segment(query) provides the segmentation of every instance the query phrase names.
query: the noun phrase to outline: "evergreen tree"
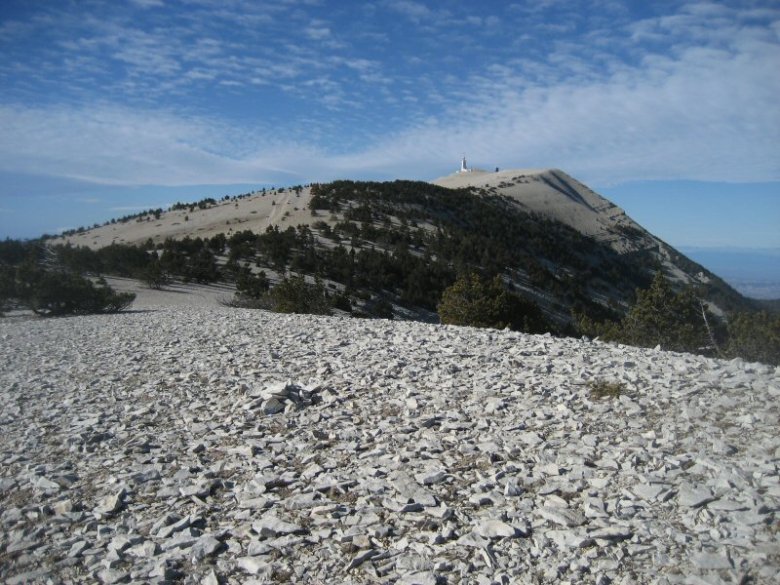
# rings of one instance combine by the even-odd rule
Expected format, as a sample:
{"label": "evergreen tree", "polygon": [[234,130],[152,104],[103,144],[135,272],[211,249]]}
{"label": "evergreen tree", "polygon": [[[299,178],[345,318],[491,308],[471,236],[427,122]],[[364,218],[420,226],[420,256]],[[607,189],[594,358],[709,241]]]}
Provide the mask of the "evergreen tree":
{"label": "evergreen tree", "polygon": [[538,307],[534,303],[506,290],[499,275],[489,281],[484,280],[474,272],[460,278],[451,286],[445,290],[438,306],[438,312],[442,323],[449,324],[503,329],[508,327],[512,329],[538,333],[548,330],[549,326]]}
{"label": "evergreen tree", "polygon": [[748,361],[756,361],[774,365],[780,365],[780,315],[762,312],[754,313],[738,313],[729,316],[727,327],[728,331],[728,341],[724,352],[729,357],[741,357]]}
{"label": "evergreen tree", "polygon": [[710,344],[708,332],[702,314],[702,307],[692,288],[687,288],[676,294],[666,278],[659,269],[649,289],[637,290],[637,300],[622,321],[620,328],[620,339],[628,344],[647,347],[661,346],[665,350],[688,352],[700,352],[707,349]]}

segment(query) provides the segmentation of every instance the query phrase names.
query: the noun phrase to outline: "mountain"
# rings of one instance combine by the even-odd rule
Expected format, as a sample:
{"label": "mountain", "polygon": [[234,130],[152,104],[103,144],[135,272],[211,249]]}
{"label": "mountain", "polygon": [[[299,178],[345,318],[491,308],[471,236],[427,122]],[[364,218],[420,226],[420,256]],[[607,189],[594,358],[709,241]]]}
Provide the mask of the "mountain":
{"label": "mountain", "polygon": [[[392,305],[395,314],[414,319],[432,318],[442,292],[462,272],[477,270],[488,276],[501,275],[507,285],[537,303],[550,321],[565,326],[573,309],[599,318],[620,316],[633,301],[636,288],[645,288],[659,267],[677,286],[696,285],[717,313],[745,308],[751,303],[717,277],[635,223],[623,210],[562,171],[547,168],[541,170],[471,171],[457,173],[430,183],[410,181],[378,182],[343,181],[255,192],[224,199],[177,205],[167,212],[154,210],[90,229],[76,230],[53,242],[100,248],[113,244],[155,245],[164,249],[168,240],[216,239],[210,247],[227,273],[242,269],[256,274],[261,269],[274,280],[286,271],[319,276],[351,306],[371,315],[376,305]],[[194,254],[191,242],[184,254]]]}

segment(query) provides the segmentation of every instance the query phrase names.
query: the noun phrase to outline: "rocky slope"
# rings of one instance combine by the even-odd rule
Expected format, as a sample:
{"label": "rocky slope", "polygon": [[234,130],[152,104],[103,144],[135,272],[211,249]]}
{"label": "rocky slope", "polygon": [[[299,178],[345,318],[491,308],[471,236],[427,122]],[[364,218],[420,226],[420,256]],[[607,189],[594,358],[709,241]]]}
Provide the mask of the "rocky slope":
{"label": "rocky slope", "polygon": [[672,279],[685,284],[695,284],[710,283],[712,275],[645,229],[626,214],[624,210],[559,169],[527,169],[496,172],[475,171],[450,175],[436,180],[435,184],[450,188],[472,187],[499,194],[508,198],[520,208],[560,222],[573,228],[579,232],[607,245],[622,255],[650,254]]}
{"label": "rocky slope", "polygon": [[643,233],[644,229],[627,216],[621,208],[562,171],[557,169],[526,169],[495,172],[475,171],[454,174],[435,180],[434,184],[450,188],[462,188],[467,187],[491,189],[514,200],[517,204],[527,210],[561,222],[584,234],[609,243],[619,252],[624,253],[636,250],[639,244],[632,237]]}
{"label": "rocky slope", "polygon": [[[780,578],[777,513],[780,502],[778,418],[780,370],[764,366],[550,337],[399,322],[289,316],[216,307],[169,307],[145,305],[147,309],[119,315],[4,322],[0,333],[0,580],[6,583],[279,583],[776,583]],[[589,389],[596,381],[622,384],[622,396],[598,398]]]}

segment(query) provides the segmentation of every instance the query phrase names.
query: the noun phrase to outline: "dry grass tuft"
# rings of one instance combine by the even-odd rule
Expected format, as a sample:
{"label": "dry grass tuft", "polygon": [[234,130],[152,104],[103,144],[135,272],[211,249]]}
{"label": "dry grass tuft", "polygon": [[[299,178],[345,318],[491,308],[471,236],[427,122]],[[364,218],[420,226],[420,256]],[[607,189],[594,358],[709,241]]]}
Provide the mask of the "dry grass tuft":
{"label": "dry grass tuft", "polygon": [[612,398],[616,398],[625,393],[626,388],[621,382],[594,381],[589,384],[590,392],[593,397],[600,399],[609,397]]}

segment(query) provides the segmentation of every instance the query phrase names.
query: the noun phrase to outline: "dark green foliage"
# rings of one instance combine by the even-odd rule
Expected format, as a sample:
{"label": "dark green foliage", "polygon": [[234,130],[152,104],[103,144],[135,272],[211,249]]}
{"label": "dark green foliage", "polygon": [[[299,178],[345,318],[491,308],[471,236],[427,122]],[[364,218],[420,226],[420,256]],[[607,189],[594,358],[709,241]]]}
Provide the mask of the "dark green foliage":
{"label": "dark green foliage", "polygon": [[224,233],[220,233],[212,237],[208,242],[208,246],[210,250],[216,254],[222,254],[224,251],[227,244],[227,239]]}
{"label": "dark green foliage", "polygon": [[206,247],[203,247],[188,258],[183,274],[185,282],[194,281],[202,284],[216,282],[220,276],[219,271],[214,253]]}
{"label": "dark green foliage", "polygon": [[639,346],[652,347],[659,345],[666,350],[688,352],[702,352],[710,348],[710,341],[702,315],[702,307],[693,290],[687,288],[676,294],[668,281],[659,270],[649,289],[637,291],[637,301],[624,318],[621,324],[621,336],[625,343]]}
{"label": "dark green foliage", "polygon": [[[635,288],[649,285],[648,269],[639,258],[626,257],[560,223],[526,213],[500,196],[466,189],[452,190],[425,183],[406,181],[380,183],[338,181],[313,187],[310,208],[340,212],[343,218],[326,235],[348,241],[358,250],[351,276],[354,286],[394,293],[404,305],[433,309],[444,289],[453,282],[455,273],[465,273],[476,270],[491,275],[502,274],[512,280],[526,280],[550,294],[595,314],[602,310],[591,301],[593,289],[606,286],[602,276],[616,269],[619,275],[613,284],[624,298],[632,297]],[[327,255],[320,259],[320,271],[335,279],[335,272],[343,273],[345,265],[343,255],[333,258],[340,267],[330,272]],[[549,266],[566,267],[565,271],[550,272]]]}
{"label": "dark green foliage", "polygon": [[637,300],[622,320],[597,322],[580,314],[575,316],[579,334],[598,336],[605,340],[645,347],[659,346],[663,349],[729,358],[740,357],[748,361],[756,361],[780,366],[780,315],[764,312],[740,312],[729,315],[725,325],[706,310],[705,305],[694,290],[690,288],[675,292],[666,278],[659,271],[649,289],[637,291]]}
{"label": "dark green foliage", "polygon": [[127,308],[135,298],[134,293],[118,293],[105,284],[95,285],[92,281],[77,274],[63,271],[48,271],[41,269],[30,270],[21,266],[16,275],[16,295],[20,304],[32,310],[37,314],[43,316],[55,316],[100,313],[115,313]]}
{"label": "dark green foliage", "polygon": [[367,307],[371,316],[380,319],[393,319],[394,317],[393,305],[385,299],[379,299]]}
{"label": "dark green foliage", "polygon": [[312,284],[307,283],[302,275],[283,279],[264,297],[266,307],[276,312],[327,315],[331,314],[331,304],[328,298],[323,285],[319,280]]}
{"label": "dark green foliage", "polygon": [[0,265],[0,318],[10,307],[10,302],[15,296],[15,269],[11,266]]}
{"label": "dark green foliage", "polygon": [[45,248],[40,242],[26,242],[7,238],[3,241],[0,241],[0,265],[6,265],[15,266],[20,264],[26,260],[30,260],[34,262],[40,261],[45,255]]}
{"label": "dark green foliage", "polygon": [[259,299],[269,290],[269,282],[266,275],[263,271],[256,275],[252,273],[248,267],[244,266],[239,269],[236,279],[236,285],[237,293],[241,296],[248,299]]}
{"label": "dark green foliage", "polygon": [[728,341],[725,348],[725,352],[728,357],[740,357],[748,361],[755,361],[775,365],[780,365],[780,315],[763,311],[754,313],[739,313],[731,315],[728,320]]}
{"label": "dark green foliage", "polygon": [[704,304],[690,287],[686,288],[679,292],[675,292],[664,275],[659,270],[649,288],[637,291],[637,300],[621,321],[597,323],[581,315],[577,317],[580,332],[588,335],[599,336],[606,340],[644,347],[660,347],[665,350],[713,355],[717,353],[716,339],[720,332],[716,330],[717,321],[706,309]]}
{"label": "dark green foliage", "polygon": [[141,280],[150,288],[160,290],[164,286],[170,283],[171,279],[167,272],[163,270],[162,264],[159,259],[155,255],[144,269],[142,269],[139,275]]}
{"label": "dark green foliage", "polygon": [[333,299],[333,308],[338,309],[347,313],[352,313],[352,305],[350,299],[348,295],[344,293],[341,293],[336,295]]}
{"label": "dark green foliage", "polygon": [[466,326],[496,328],[500,329],[507,328],[535,333],[541,333],[547,331],[549,327],[539,309],[534,303],[506,290],[501,278],[497,276],[489,281],[484,280],[474,272],[458,279],[454,284],[445,290],[437,310],[442,323]]}

